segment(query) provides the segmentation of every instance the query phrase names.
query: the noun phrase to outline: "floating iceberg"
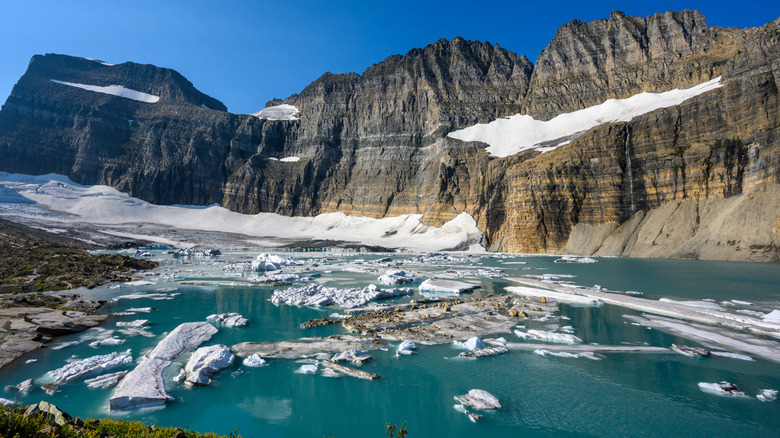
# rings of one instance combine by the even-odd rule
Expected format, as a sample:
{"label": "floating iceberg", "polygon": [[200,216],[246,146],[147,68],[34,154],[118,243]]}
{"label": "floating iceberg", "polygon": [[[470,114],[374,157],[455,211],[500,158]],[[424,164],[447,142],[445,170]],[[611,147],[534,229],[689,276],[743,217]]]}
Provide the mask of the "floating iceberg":
{"label": "floating iceberg", "polygon": [[715,383],[699,382],[698,385],[702,392],[718,395],[737,397],[747,397],[747,395],[735,385],[725,381],[719,383]]}
{"label": "floating iceberg", "polygon": [[590,257],[578,257],[566,255],[561,258],[553,261],[556,263],[576,263],[587,264],[598,263],[598,260]]}
{"label": "floating iceberg", "polygon": [[500,409],[501,405],[498,399],[493,395],[485,390],[477,389],[471,389],[467,394],[459,396],[455,396],[454,399],[464,406],[469,406],[481,410]]}
{"label": "floating iceberg", "polygon": [[778,391],[773,389],[764,389],[755,397],[759,400],[763,402],[771,402],[777,399]]}
{"label": "floating iceberg", "polygon": [[251,265],[251,269],[254,271],[275,271],[281,269],[282,266],[300,266],[304,264],[304,262],[293,258],[283,258],[279,256],[267,253],[258,255]]}
{"label": "floating iceberg", "polygon": [[313,284],[298,288],[291,288],[284,290],[276,290],[273,294],[271,300],[274,304],[285,304],[301,306],[325,306],[333,304],[345,308],[352,308],[364,305],[372,301],[405,295],[413,292],[412,288],[379,289],[374,285],[370,285],[362,289],[341,289],[328,287],[318,284]]}
{"label": "floating iceberg", "polygon": [[267,362],[258,355],[259,354],[254,353],[243,360],[243,365],[246,366],[253,367],[257,367],[262,366],[267,364]]}
{"label": "floating iceberg", "polygon": [[94,341],[89,344],[91,347],[108,346],[114,346],[124,344],[127,340],[116,337],[110,337],[103,339]]}
{"label": "floating iceberg", "polygon": [[382,275],[377,278],[379,282],[384,285],[399,285],[408,283],[412,283],[416,280],[413,274],[402,270],[388,270]]}
{"label": "floating iceberg", "polygon": [[193,322],[182,324],[172,331],[149,353],[144,358],[136,368],[125,376],[116,387],[110,401],[110,410],[130,409],[161,405],[171,398],[166,391],[162,376],[164,369],[185,352],[196,347],[210,338],[218,331],[214,326],[207,322]]}
{"label": "floating iceberg", "polygon": [[477,288],[479,286],[459,281],[443,279],[428,279],[423,281],[419,287],[419,291],[456,293],[457,294]]}
{"label": "floating iceberg", "polygon": [[109,374],[105,374],[91,379],[87,379],[84,381],[89,388],[96,389],[102,389],[114,386],[119,382],[119,380],[127,374],[127,371],[121,371]]}
{"label": "floating iceberg", "polygon": [[524,340],[531,340],[554,343],[567,344],[575,344],[584,342],[581,339],[571,334],[565,333],[558,333],[533,329],[526,332],[519,330],[514,331],[515,335]]}
{"label": "floating iceberg", "polygon": [[248,319],[242,315],[237,313],[224,313],[220,314],[214,314],[207,316],[207,320],[219,323],[227,327],[231,327],[244,326],[248,324]]}
{"label": "floating iceberg", "polygon": [[109,354],[93,356],[88,358],[72,362],[58,369],[51,371],[48,373],[53,379],[55,383],[63,383],[84,377],[99,374],[112,369],[132,363],[131,349],[124,352],[114,352]]}
{"label": "floating iceberg", "polygon": [[28,379],[16,385],[5,386],[5,391],[10,391],[15,390],[20,392],[27,393],[31,391],[34,387],[33,383],[33,379]]}
{"label": "floating iceberg", "polygon": [[195,351],[190,358],[184,368],[186,375],[186,382],[193,384],[208,385],[211,381],[211,376],[220,370],[228,367],[232,364],[234,357],[227,346],[221,344],[207,347],[202,347]]}
{"label": "floating iceberg", "polygon": [[314,364],[305,364],[300,367],[296,372],[303,374],[316,374],[318,370],[318,365]]}
{"label": "floating iceberg", "polygon": [[412,341],[408,340],[405,340],[398,345],[397,350],[397,354],[402,354],[407,355],[411,354],[413,350],[417,348],[416,344]]}
{"label": "floating iceberg", "polygon": [[354,364],[360,365],[367,361],[371,360],[372,358],[368,351],[362,350],[358,350],[353,348],[340,353],[335,354],[331,359],[332,362],[337,362],[346,361],[350,362]]}
{"label": "floating iceberg", "polygon": [[459,357],[475,358],[479,358],[495,356],[501,355],[509,353],[509,350],[504,346],[492,346],[490,347],[476,348],[469,352],[463,352],[459,354]]}

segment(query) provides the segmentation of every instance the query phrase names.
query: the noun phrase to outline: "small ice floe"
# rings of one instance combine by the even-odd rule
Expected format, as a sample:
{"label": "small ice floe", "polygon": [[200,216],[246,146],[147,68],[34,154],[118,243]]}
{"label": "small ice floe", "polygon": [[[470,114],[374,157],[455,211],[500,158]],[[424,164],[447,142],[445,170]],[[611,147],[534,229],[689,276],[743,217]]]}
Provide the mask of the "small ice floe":
{"label": "small ice floe", "polygon": [[183,367],[177,375],[172,378],[173,381],[178,383],[186,378],[186,372]]}
{"label": "small ice floe", "polygon": [[227,346],[219,344],[211,346],[199,348],[193,353],[185,366],[186,378],[186,382],[191,384],[206,385],[210,384],[212,375],[221,370],[228,367],[232,364],[234,357]]}
{"label": "small ice floe", "polygon": [[515,335],[524,340],[533,340],[545,342],[567,344],[573,344],[582,343],[583,341],[578,337],[568,333],[558,333],[531,329],[524,332],[520,330],[514,330]]}
{"label": "small ice floe", "polygon": [[358,350],[353,348],[340,353],[335,354],[330,360],[333,362],[338,362],[347,361],[357,365],[361,365],[365,362],[371,360],[372,358],[368,351],[362,350]]}
{"label": "small ice floe", "polygon": [[722,311],[726,310],[722,306],[717,303],[710,301],[705,300],[697,301],[681,301],[675,300],[668,298],[661,298],[657,301],[666,303],[679,304],[687,306],[715,310]]}
{"label": "small ice floe", "polygon": [[127,340],[113,336],[111,337],[94,341],[88,344],[91,347],[96,348],[100,346],[114,346],[124,344]]}
{"label": "small ice floe", "polygon": [[122,377],[124,377],[127,373],[127,371],[120,371],[113,373],[109,374],[105,374],[91,379],[87,379],[84,381],[89,388],[96,389],[102,389],[112,387],[116,385]]}
{"label": "small ice floe", "polygon": [[406,271],[400,270],[387,270],[384,274],[378,277],[379,282],[384,285],[398,285],[415,282],[415,278],[414,275]]}
{"label": "small ice floe", "polygon": [[540,356],[550,356],[566,358],[580,358],[584,356],[578,353],[577,354],[568,352],[558,351],[551,351],[544,349],[537,349],[532,352]]}
{"label": "small ice floe", "polygon": [[585,264],[598,263],[598,260],[590,257],[579,257],[568,255],[566,255],[561,258],[553,261],[556,263],[581,263]]}
{"label": "small ice floe", "polygon": [[128,321],[120,321],[116,323],[117,328],[118,327],[130,327],[137,328],[142,327],[149,323],[149,320],[143,319],[138,319],[140,320]]}
{"label": "small ice floe", "polygon": [[734,312],[738,313],[756,317],[763,317],[765,314],[762,312],[757,311],[748,309],[739,309]]}
{"label": "small ice floe", "polygon": [[151,307],[141,307],[137,308],[130,308],[126,310],[127,312],[140,313],[149,313],[155,309]]}
{"label": "small ice floe", "polygon": [[408,340],[405,340],[398,345],[397,350],[397,355],[409,355],[417,348],[416,344],[412,341]]}
{"label": "small ice floe", "polygon": [[136,280],[134,281],[125,282],[124,285],[126,286],[140,286],[155,285],[158,283],[154,282],[145,280]]}
{"label": "small ice floe", "polygon": [[26,364],[30,364],[38,361],[36,360],[38,359],[29,359],[25,361]]}
{"label": "small ice floe", "polygon": [[225,271],[248,271],[252,270],[252,262],[240,262],[236,263],[228,264],[224,265],[222,269]]}
{"label": "small ice floe", "polygon": [[703,348],[695,347],[679,344],[672,344],[671,349],[676,352],[689,357],[706,357],[710,356],[711,352]]}
{"label": "small ice floe", "polygon": [[266,273],[266,274],[259,276],[253,276],[248,279],[253,283],[285,283],[300,280],[300,275],[291,273],[282,273],[270,274]]}
{"label": "small ice floe", "polygon": [[741,390],[735,385],[725,381],[721,381],[723,382],[717,383],[698,382],[698,385],[701,391],[712,394],[719,395],[737,397],[747,397],[746,393]]}
{"label": "small ice floe", "polygon": [[203,250],[199,249],[187,248],[182,248],[169,252],[175,258],[203,258],[221,255],[221,251],[217,249]]}
{"label": "small ice floe", "polygon": [[251,270],[256,271],[275,271],[280,269],[284,266],[300,266],[304,264],[304,262],[291,258],[283,258],[279,256],[266,253],[257,256],[255,260],[251,264]]}
{"label": "small ice floe", "polygon": [[479,348],[484,348],[485,346],[482,340],[478,337],[473,337],[463,342],[459,341],[454,341],[453,344],[459,347],[468,349],[473,350]]}
{"label": "small ice floe", "polygon": [[72,362],[58,369],[49,372],[48,375],[53,378],[55,383],[63,383],[84,377],[99,374],[115,368],[131,364],[132,362],[131,349],[124,352],[114,352],[109,354],[93,356],[88,358]]}
{"label": "small ice floe", "polygon": [[460,293],[478,288],[480,286],[454,280],[440,279],[427,279],[420,284],[419,289],[420,291],[433,292],[440,292],[460,294]]}
{"label": "small ice floe", "polygon": [[732,298],[731,302],[738,305],[748,306],[752,306],[754,304],[750,302],[733,299]]}
{"label": "small ice floe", "polygon": [[759,400],[763,402],[771,402],[776,400],[778,393],[778,391],[773,389],[764,389],[755,397]]}
{"label": "small ice floe", "polygon": [[214,322],[219,323],[227,327],[233,327],[244,326],[248,324],[248,319],[242,315],[237,313],[223,313],[221,314],[214,314],[207,316],[206,320]]}
{"label": "small ice floe", "polygon": [[303,364],[297,371],[296,369],[296,373],[305,374],[316,374],[318,371],[318,365],[314,364]]}
{"label": "small ice floe", "polygon": [[498,399],[493,395],[485,390],[477,389],[471,389],[467,394],[459,396],[454,396],[455,400],[464,406],[472,407],[472,408],[480,410],[486,410],[499,409],[502,407]]}
{"label": "small ice floe", "polygon": [[169,300],[173,298],[179,294],[152,293],[133,293],[131,294],[118,296],[112,299],[113,301],[117,301],[125,299],[135,300],[140,299],[165,300]]}
{"label": "small ice floe", "polygon": [[474,358],[479,358],[495,356],[501,355],[509,353],[509,350],[504,346],[490,346],[492,347],[476,348],[471,351],[467,352],[463,352],[459,354],[459,357]]}
{"label": "small ice floe", "polygon": [[751,361],[755,360],[750,356],[742,354],[730,352],[722,351],[711,351],[712,356],[717,356],[734,359],[738,360]]}
{"label": "small ice floe", "polygon": [[244,366],[253,367],[259,367],[265,365],[267,365],[267,361],[263,359],[256,353],[255,353],[245,358],[242,362]]}
{"label": "small ice floe", "polygon": [[409,294],[413,292],[412,288],[379,289],[373,284],[361,289],[341,289],[324,286],[320,284],[312,284],[302,287],[274,291],[271,300],[274,304],[285,304],[303,306],[325,306],[334,304],[344,308],[352,308],[365,305],[369,302],[381,299],[395,297]]}
{"label": "small ice floe", "polygon": [[126,328],[118,330],[121,334],[128,336],[137,336],[150,337],[155,337],[156,335],[150,331],[144,328],[134,327]]}
{"label": "small ice floe", "polygon": [[34,389],[33,379],[28,379],[23,381],[16,385],[10,385],[3,387],[7,391],[18,391],[23,393],[27,393]]}
{"label": "small ice floe", "polygon": [[58,386],[54,384],[50,383],[46,383],[46,384],[41,385],[41,389],[49,395],[51,396],[59,392],[60,392],[60,390]]}

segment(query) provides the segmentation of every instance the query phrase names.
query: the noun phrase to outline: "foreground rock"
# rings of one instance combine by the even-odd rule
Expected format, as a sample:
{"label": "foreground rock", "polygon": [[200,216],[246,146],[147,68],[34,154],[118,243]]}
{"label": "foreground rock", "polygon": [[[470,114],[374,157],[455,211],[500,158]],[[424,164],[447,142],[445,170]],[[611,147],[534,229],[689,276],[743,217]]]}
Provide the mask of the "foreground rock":
{"label": "foreground rock", "polygon": [[234,357],[227,346],[223,345],[214,345],[200,348],[193,353],[185,366],[186,380],[189,384],[207,385],[211,383],[211,376],[217,372],[228,367],[233,363]]}
{"label": "foreground rock", "polygon": [[149,353],[144,358],[136,368],[125,376],[116,387],[110,401],[110,410],[130,409],[162,405],[171,398],[166,391],[161,372],[174,360],[190,349],[194,348],[211,338],[218,330],[208,322],[195,322],[181,324],[169,334]]}
{"label": "foreground rock", "polygon": [[466,395],[456,396],[453,398],[464,406],[468,406],[480,410],[500,409],[502,407],[498,399],[490,393],[484,390],[478,389],[472,389]]}
{"label": "foreground rock", "polygon": [[52,404],[44,401],[42,401],[34,405],[29,406],[24,413],[25,416],[31,416],[46,415],[50,421],[60,426],[72,425],[79,427],[84,426],[81,419],[72,417]]}

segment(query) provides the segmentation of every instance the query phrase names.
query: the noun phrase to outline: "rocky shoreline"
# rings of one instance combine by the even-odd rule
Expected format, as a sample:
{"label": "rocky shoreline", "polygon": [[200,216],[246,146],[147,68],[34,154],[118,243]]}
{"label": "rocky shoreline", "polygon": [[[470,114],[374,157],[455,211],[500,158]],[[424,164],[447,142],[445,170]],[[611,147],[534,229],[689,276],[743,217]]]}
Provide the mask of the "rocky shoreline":
{"label": "rocky shoreline", "polygon": [[75,293],[43,293],[43,291],[81,287],[94,287],[112,281],[125,281],[133,279],[127,272],[142,269],[148,269],[158,266],[157,262],[116,255],[91,255],[86,250],[92,248],[81,242],[61,236],[0,219],[0,369],[22,355],[39,348],[54,337],[78,332],[97,325],[106,319],[107,315],[94,315],[104,302],[85,300]]}

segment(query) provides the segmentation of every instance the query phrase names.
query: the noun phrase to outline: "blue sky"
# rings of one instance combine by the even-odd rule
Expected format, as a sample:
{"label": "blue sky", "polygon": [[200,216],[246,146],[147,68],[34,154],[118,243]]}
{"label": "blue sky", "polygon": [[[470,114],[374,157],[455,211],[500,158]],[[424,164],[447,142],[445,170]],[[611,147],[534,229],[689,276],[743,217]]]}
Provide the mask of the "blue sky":
{"label": "blue sky", "polygon": [[537,2],[525,1],[365,1],[227,0],[145,1],[84,1],[0,0],[0,102],[4,102],[33,54],[60,53],[100,59],[110,63],[131,61],[173,68],[180,72],[202,91],[223,101],[231,112],[249,113],[262,109],[269,99],[285,97],[300,90],[323,73],[359,72],[389,56],[427,45],[441,38],[451,39],[458,36],[473,40],[488,41],[527,56],[533,63],[559,26],[575,19],[586,21],[607,18],[611,10],[622,10],[628,14],[644,16],[667,10],[698,9],[705,14],[710,26],[737,27],[759,26],[780,16],[780,6],[772,1],[612,1]]}

